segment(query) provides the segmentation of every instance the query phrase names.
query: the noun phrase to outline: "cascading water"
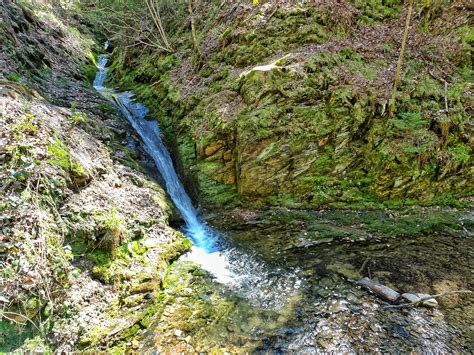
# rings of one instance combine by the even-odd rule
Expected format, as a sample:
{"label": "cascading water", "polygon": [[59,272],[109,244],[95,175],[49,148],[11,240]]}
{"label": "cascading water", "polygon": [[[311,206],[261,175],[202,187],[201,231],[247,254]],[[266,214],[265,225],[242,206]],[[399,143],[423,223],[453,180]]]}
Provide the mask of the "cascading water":
{"label": "cascading water", "polygon": [[[297,277],[290,275],[272,274],[254,257],[230,247],[224,248],[222,243],[219,239],[219,234],[200,220],[194,207],[175,171],[170,155],[161,139],[161,134],[157,120],[146,120],[149,111],[144,105],[133,100],[133,94],[129,92],[118,93],[104,86],[107,74],[108,55],[100,55],[98,62],[98,72],[94,82],[95,89],[115,104],[142,139],[146,151],[152,157],[166,184],[166,189],[173,202],[180,212],[185,222],[185,233],[194,243],[192,250],[184,258],[200,264],[202,268],[214,275],[218,282],[231,286],[237,293],[262,307],[269,308],[275,308],[281,306],[299,287],[300,281]],[[108,42],[105,47],[107,50]]]}
{"label": "cascading water", "polygon": [[116,101],[121,111],[144,142],[144,146],[147,152],[154,160],[166,184],[166,189],[173,202],[180,212],[186,224],[186,234],[190,236],[196,246],[208,252],[214,251],[215,245],[215,239],[210,230],[198,219],[196,211],[192,205],[191,201],[177,175],[173,166],[172,160],[162,141],[160,132],[157,121],[148,121],[145,118],[148,113],[148,109],[143,105],[132,101],[132,93],[123,93],[116,96]]}
{"label": "cascading water", "polygon": [[[96,89],[101,88],[102,88],[104,84],[107,77],[107,70],[106,66],[108,62],[108,58],[107,55],[103,54],[103,55],[98,56],[97,66],[99,70],[98,71],[94,80],[93,85]],[[104,49],[107,50],[109,45],[108,40],[104,45]]]}

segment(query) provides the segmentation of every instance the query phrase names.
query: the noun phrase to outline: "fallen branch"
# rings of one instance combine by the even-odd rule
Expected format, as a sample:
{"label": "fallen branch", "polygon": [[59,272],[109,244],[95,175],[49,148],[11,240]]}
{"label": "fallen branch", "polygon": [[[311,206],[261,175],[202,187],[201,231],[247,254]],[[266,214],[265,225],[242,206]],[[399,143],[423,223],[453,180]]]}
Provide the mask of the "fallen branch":
{"label": "fallen branch", "polygon": [[387,301],[394,302],[400,297],[399,293],[387,286],[377,283],[366,277],[365,277],[359,281],[358,284],[367,290],[374,293],[383,299]]}
{"label": "fallen branch", "polygon": [[395,111],[396,102],[397,96],[397,92],[401,79],[401,69],[403,62],[404,54],[408,36],[413,7],[413,0],[408,0],[408,9],[406,18],[404,31],[402,40],[401,47],[396,69],[395,77],[390,100],[389,109],[389,115],[392,116]]}
{"label": "fallen branch", "polygon": [[275,8],[272,12],[268,17],[266,20],[266,22],[267,24],[270,20],[275,14],[279,8],[279,7],[278,3]]}
{"label": "fallen branch", "polygon": [[470,294],[474,292],[470,290],[459,290],[457,291],[451,291],[439,294],[433,295],[428,296],[430,297],[423,297],[416,301],[408,303],[406,303],[398,305],[389,305],[381,308],[381,310],[392,309],[400,308],[411,307],[415,306],[424,301],[454,294]]}

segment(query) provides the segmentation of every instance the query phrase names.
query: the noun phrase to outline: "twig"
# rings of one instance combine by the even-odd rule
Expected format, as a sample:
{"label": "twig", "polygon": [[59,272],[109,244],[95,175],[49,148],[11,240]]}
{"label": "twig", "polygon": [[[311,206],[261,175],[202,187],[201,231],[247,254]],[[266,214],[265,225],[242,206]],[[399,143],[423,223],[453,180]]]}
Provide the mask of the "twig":
{"label": "twig", "polygon": [[439,294],[429,296],[420,298],[419,300],[408,303],[397,305],[389,305],[382,308],[381,309],[381,310],[390,309],[400,308],[411,307],[416,305],[424,301],[441,297],[454,294],[461,294],[465,293],[466,294],[470,294],[474,292],[470,290],[459,290],[457,291],[451,291]]}
{"label": "twig", "polygon": [[279,8],[279,7],[278,3],[275,8],[272,12],[268,17],[266,20],[266,22],[267,24],[270,20],[272,18]]}
{"label": "twig", "polygon": [[364,270],[368,263],[370,259],[370,257],[367,257],[364,261],[360,269],[359,270],[360,275]]}
{"label": "twig", "polygon": [[24,318],[25,321],[29,321],[41,334],[42,332],[41,330],[31,319],[24,315],[19,313],[6,311],[1,311],[0,309],[0,317],[2,317],[10,321],[15,323],[15,324],[24,326],[27,323],[23,323],[13,318],[11,318],[7,315],[16,316],[18,316]]}
{"label": "twig", "polygon": [[403,59],[406,45],[408,36],[413,7],[413,0],[408,0],[408,9],[406,18],[404,31],[402,40],[401,47],[396,69],[395,77],[390,100],[389,109],[389,113],[391,117],[395,110],[398,86],[399,86],[401,79],[401,67],[403,63]]}
{"label": "twig", "polygon": [[448,85],[447,81],[444,81],[445,97],[444,95],[445,103],[445,112],[448,113]]}
{"label": "twig", "polygon": [[193,11],[193,7],[192,0],[188,0],[188,10],[190,17],[191,31],[192,43],[195,50],[198,56],[199,61],[202,61],[204,58],[204,54],[201,47],[197,37]]}

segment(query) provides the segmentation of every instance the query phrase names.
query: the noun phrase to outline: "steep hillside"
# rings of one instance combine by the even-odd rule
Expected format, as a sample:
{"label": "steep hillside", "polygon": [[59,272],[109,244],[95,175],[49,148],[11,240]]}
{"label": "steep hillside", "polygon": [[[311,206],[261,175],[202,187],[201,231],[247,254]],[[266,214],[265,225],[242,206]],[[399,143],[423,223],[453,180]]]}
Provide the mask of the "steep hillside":
{"label": "steep hillside", "polygon": [[[78,19],[45,2],[27,2],[21,5],[5,0],[1,6],[0,99],[0,352],[44,350],[70,351],[79,348],[111,346],[142,331],[154,312],[168,264],[190,248],[190,242],[180,233],[169,227],[168,221],[172,208],[163,189],[147,175],[138,161],[138,155],[146,155],[126,132],[128,128],[112,106],[98,95],[82,75],[93,41],[87,37],[88,30]],[[75,26],[82,30],[80,35]]]}
{"label": "steep hillside", "polygon": [[197,183],[203,203],[208,206],[236,205],[255,206],[273,205],[302,208],[327,206],[392,207],[416,204],[469,204],[473,195],[472,127],[473,104],[472,95],[472,6],[467,1],[415,3],[402,68],[402,78],[394,107],[389,103],[408,9],[399,1],[357,1],[336,2],[290,1],[266,2],[196,2],[193,17],[202,54],[192,46],[189,16],[185,3],[175,7],[166,26],[174,51],[166,53],[133,44],[129,38],[112,37],[115,44],[112,80],[123,88],[132,89],[152,108],[171,142],[175,144],[186,173]]}

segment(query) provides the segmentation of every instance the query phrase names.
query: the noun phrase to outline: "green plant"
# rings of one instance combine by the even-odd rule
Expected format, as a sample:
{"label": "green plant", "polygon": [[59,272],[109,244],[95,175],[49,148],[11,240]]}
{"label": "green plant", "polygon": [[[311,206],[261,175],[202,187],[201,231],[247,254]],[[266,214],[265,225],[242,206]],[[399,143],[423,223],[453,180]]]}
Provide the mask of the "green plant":
{"label": "green plant", "polygon": [[19,82],[21,77],[18,73],[10,73],[7,77],[8,80],[16,82]]}
{"label": "green plant", "polygon": [[428,121],[424,120],[420,112],[402,112],[398,114],[398,118],[390,119],[389,118],[388,123],[398,130],[403,131],[407,131],[414,130],[426,127],[428,125]]}
{"label": "green plant", "polygon": [[53,139],[48,146],[48,153],[53,156],[47,161],[52,164],[60,167],[66,170],[76,176],[82,176],[87,174],[83,166],[73,159],[72,158],[68,149],[58,138]]}
{"label": "green plant", "polygon": [[90,120],[85,113],[81,112],[74,112],[72,116],[67,118],[70,123],[71,123],[71,127],[73,128],[77,125],[85,125],[89,123],[91,121]]}
{"label": "green plant", "polygon": [[454,155],[455,159],[461,162],[462,163],[467,163],[469,160],[471,156],[471,150],[467,145],[460,143],[457,144],[448,148],[448,151],[452,153]]}
{"label": "green plant", "polygon": [[38,162],[31,157],[30,150],[31,146],[26,143],[28,135],[35,135],[38,129],[35,120],[35,115],[28,113],[20,117],[16,123],[8,125],[8,130],[10,133],[10,139],[9,143],[6,147],[8,167],[8,177],[6,181],[6,186],[7,186],[16,181],[25,182],[34,167]]}
{"label": "green plant", "polygon": [[126,223],[122,214],[115,208],[111,208],[108,212],[100,211],[95,213],[94,218],[102,223],[105,231],[105,235],[100,242],[102,246],[109,250],[110,254],[115,256],[115,250],[121,243],[125,239],[127,231]]}

